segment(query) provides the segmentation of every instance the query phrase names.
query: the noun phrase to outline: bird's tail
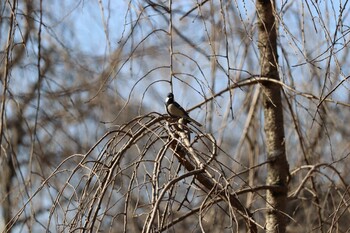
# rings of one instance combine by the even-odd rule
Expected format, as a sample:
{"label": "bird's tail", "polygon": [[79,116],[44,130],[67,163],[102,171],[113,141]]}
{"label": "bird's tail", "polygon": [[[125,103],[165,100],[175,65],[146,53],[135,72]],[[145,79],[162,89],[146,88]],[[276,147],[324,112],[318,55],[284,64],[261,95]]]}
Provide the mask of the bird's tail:
{"label": "bird's tail", "polygon": [[189,117],[185,117],[185,119],[196,124],[196,125],[200,127],[203,125],[201,124],[195,120]]}

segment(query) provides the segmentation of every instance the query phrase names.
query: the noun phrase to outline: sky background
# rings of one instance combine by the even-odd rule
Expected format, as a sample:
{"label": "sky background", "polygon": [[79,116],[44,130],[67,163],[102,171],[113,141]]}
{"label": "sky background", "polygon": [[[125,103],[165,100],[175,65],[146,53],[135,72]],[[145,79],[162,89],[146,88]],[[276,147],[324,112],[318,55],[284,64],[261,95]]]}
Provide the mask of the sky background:
{"label": "sky background", "polygon": [[[199,1],[173,0],[173,25],[179,32],[169,36],[169,16],[160,5],[154,9],[144,1],[106,1],[102,0],[62,1],[43,1],[42,51],[52,55],[50,60],[41,60],[41,68],[52,61],[51,69],[45,75],[43,86],[40,90],[41,98],[34,98],[25,109],[19,109],[25,96],[30,94],[38,80],[38,49],[37,40],[40,14],[37,8],[29,16],[23,15],[24,4],[20,1],[16,19],[18,24],[15,36],[16,47],[21,45],[27,16],[37,24],[25,48],[24,58],[11,70],[9,85],[10,92],[6,112],[7,118],[16,122],[18,116],[25,118],[23,129],[29,134],[24,139],[25,143],[20,147],[18,160],[24,164],[21,171],[24,178],[34,176],[32,190],[38,188],[46,174],[41,173],[41,166],[53,168],[43,163],[48,155],[57,159],[52,164],[57,165],[66,156],[77,153],[84,153],[112,126],[130,121],[135,116],[155,111],[165,113],[164,100],[171,87],[169,82],[171,71],[176,73],[173,77],[173,90],[177,101],[187,109],[233,84],[260,72],[257,33],[257,17],[255,11],[255,1],[208,1],[203,7],[196,9],[186,17],[182,18]],[[334,100],[349,103],[349,82],[350,68],[348,64],[350,34],[348,1],[282,1],[276,0],[279,22],[278,35],[279,74],[282,82],[299,92],[297,93],[285,89],[287,98],[283,97],[287,148],[291,169],[303,163],[298,138],[286,100],[290,100],[306,145],[311,141],[320,139],[317,150],[310,152],[320,162],[324,161],[331,162],[348,154],[349,148],[348,142],[343,137],[348,134],[346,124],[349,117],[349,107],[330,103],[324,111],[333,117],[320,119],[318,110],[319,99],[306,98],[304,94],[312,94],[319,98],[329,94]],[[248,159],[236,147],[242,135],[255,86],[251,85],[232,90],[231,95],[227,92],[190,113],[192,117],[204,124],[209,133],[213,134],[232,158],[243,162]],[[266,160],[264,143],[263,112],[261,107],[256,107],[257,120],[252,122],[251,134],[257,134],[258,163]],[[46,186],[43,194],[45,202],[39,197],[32,203],[49,207],[58,191]],[[37,167],[28,165],[32,155],[43,149],[43,160],[38,159]],[[2,23],[0,45],[5,48],[8,26]],[[170,39],[173,39],[173,70],[170,69]],[[347,164],[338,164],[339,171],[347,171]],[[53,177],[64,183],[68,176]],[[27,185],[27,180],[18,178],[18,184]],[[76,147],[70,150],[66,147],[71,141]],[[37,132],[31,131],[33,125],[38,125]],[[129,106],[139,112],[127,111]],[[45,223],[46,214],[39,217]],[[93,86],[84,90],[84,84]],[[21,189],[25,201],[27,194]],[[207,119],[211,116],[215,118],[212,122]],[[44,122],[52,116],[52,122]],[[314,132],[321,128],[319,136]],[[183,37],[192,42],[191,46]],[[97,150],[102,152],[103,145]],[[27,208],[28,216],[31,210]]]}

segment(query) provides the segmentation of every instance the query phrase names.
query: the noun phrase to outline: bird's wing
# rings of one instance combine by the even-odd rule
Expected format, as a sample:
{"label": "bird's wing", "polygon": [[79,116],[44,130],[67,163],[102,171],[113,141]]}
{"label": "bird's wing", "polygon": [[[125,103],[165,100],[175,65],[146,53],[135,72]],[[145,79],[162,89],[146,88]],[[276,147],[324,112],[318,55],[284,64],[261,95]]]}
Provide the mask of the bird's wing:
{"label": "bird's wing", "polygon": [[167,106],[167,111],[169,114],[170,115],[174,117],[187,117],[188,115],[186,111],[182,108],[180,107],[182,106],[178,106],[173,103]]}
{"label": "bird's wing", "polygon": [[174,102],[167,107],[171,109],[167,109],[168,113],[169,113],[169,111],[173,113],[171,114],[169,114],[177,117],[181,117],[185,119],[194,123],[199,126],[203,126],[201,124],[190,117],[187,111],[176,102]]}
{"label": "bird's wing", "polygon": [[174,106],[180,110],[187,116],[188,116],[188,114],[186,110],[180,105],[176,102],[173,102]]}

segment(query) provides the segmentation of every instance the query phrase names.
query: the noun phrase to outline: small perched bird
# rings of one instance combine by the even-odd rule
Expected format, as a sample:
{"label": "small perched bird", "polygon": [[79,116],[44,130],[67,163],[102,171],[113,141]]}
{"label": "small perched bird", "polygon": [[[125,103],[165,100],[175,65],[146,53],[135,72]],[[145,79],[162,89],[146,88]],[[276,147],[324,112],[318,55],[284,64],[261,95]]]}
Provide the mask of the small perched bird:
{"label": "small perched bird", "polygon": [[172,117],[182,118],[188,121],[190,121],[194,123],[199,126],[203,126],[200,123],[189,117],[189,115],[174,99],[174,95],[171,93],[170,92],[167,96],[165,106],[166,104],[166,109],[168,114]]}

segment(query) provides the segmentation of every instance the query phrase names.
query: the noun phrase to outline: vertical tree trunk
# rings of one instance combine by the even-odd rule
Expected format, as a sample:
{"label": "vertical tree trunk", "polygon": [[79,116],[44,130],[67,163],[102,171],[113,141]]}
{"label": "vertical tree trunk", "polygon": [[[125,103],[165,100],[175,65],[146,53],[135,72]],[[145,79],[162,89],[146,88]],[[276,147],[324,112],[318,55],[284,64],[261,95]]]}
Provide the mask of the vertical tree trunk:
{"label": "vertical tree trunk", "polygon": [[11,182],[14,175],[14,172],[11,158],[11,154],[6,155],[2,154],[1,153],[0,162],[0,219],[0,232],[11,232],[11,230],[5,227],[10,221],[12,217],[11,212],[12,208],[11,203]]}
{"label": "vertical tree trunk", "polygon": [[[284,214],[286,208],[287,196],[287,179],[289,172],[289,167],[286,158],[284,136],[283,113],[280,90],[280,86],[271,82],[263,82],[263,101],[265,124],[264,126],[266,137],[267,158],[269,162],[266,184],[277,187],[267,191],[266,196],[267,207],[266,222],[266,228],[267,232],[275,232],[281,233],[285,232],[286,226],[286,218]],[[261,75],[269,78],[279,80],[278,69],[278,59],[276,42],[277,40],[277,31],[275,15],[275,5],[274,0],[257,0],[256,5],[258,19],[259,33],[258,45],[260,53],[261,71]]]}

